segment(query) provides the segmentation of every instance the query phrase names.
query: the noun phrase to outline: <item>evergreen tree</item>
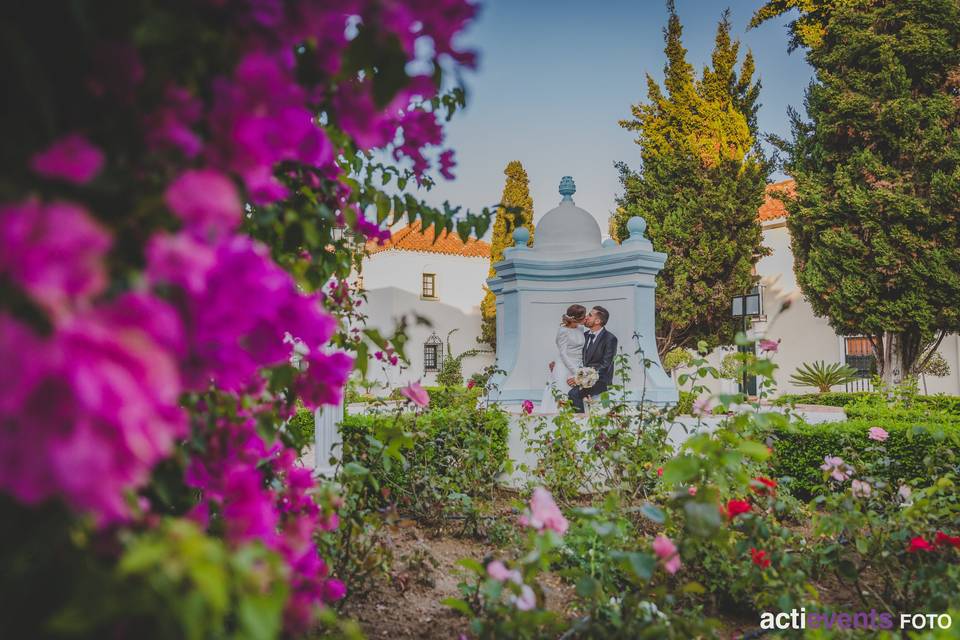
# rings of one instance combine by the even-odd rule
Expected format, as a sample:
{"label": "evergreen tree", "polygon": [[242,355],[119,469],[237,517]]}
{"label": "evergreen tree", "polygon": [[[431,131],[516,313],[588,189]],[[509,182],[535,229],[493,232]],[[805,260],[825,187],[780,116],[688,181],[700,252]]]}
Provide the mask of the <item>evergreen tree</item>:
{"label": "evergreen tree", "polygon": [[[905,375],[922,371],[945,334],[960,331],[960,6],[956,0],[846,0],[842,2],[814,1],[790,26],[795,44],[805,47],[816,77],[806,91],[807,122],[793,112],[793,140],[781,143],[789,154],[787,169],[797,181],[796,198],[787,204],[797,280],[816,313],[829,319],[831,326],[841,335],[870,335],[880,372],[887,384],[897,384]],[[791,3],[771,2],[753,17],[755,25],[791,7]]]}
{"label": "evergreen tree", "polygon": [[[503,259],[505,249],[513,246],[513,231],[519,227],[526,227],[530,233],[528,245],[532,245],[534,232],[533,217],[533,202],[529,192],[529,178],[521,162],[516,160],[508,163],[504,171],[506,178],[502,195],[495,219],[491,244],[491,266],[489,272],[490,278],[496,275],[493,265]],[[482,321],[481,334],[477,341],[496,347],[496,298],[488,289],[481,304]]]}
{"label": "evergreen tree", "polygon": [[754,59],[748,51],[737,72],[740,42],[731,39],[729,13],[724,12],[718,25],[711,63],[697,80],[682,43],[682,25],[670,0],[668,26],[664,29],[666,61],[663,88],[647,75],[647,101],[632,107],[633,119],[619,122],[622,127],[637,132],[636,142],[641,148],[642,168],[635,173],[624,163],[617,163],[624,191],[610,225],[614,239],[625,239],[627,219],[639,214],[648,221],[648,234],[656,250],[668,253],[667,263],[657,278],[657,344],[661,358],[674,348],[694,346],[701,338],[713,346],[732,342],[737,325],[730,316],[731,297],[746,293],[757,281],[752,274],[757,258],[766,254],[756,214],[762,202],[770,164],[759,149],[756,117],[760,85],[754,78]]}

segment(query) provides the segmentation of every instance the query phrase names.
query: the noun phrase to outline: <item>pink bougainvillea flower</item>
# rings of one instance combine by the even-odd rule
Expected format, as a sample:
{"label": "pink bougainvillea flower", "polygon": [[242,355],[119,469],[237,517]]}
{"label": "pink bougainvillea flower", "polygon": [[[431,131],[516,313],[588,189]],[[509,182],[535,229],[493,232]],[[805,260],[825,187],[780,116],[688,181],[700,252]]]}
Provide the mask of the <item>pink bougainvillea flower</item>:
{"label": "pink bougainvillea flower", "polygon": [[454,158],[454,151],[449,149],[442,152],[439,156],[439,167],[440,173],[446,180],[454,180],[455,176],[452,171],[452,170],[457,164]]}
{"label": "pink bougainvillea flower", "polygon": [[127,294],[106,305],[61,319],[51,336],[42,338],[23,325],[0,314],[0,358],[9,374],[0,377],[5,391],[0,402],[0,423],[4,424],[4,438],[0,438],[0,487],[24,503],[35,504],[57,496],[75,510],[92,514],[99,525],[126,520],[131,514],[126,494],[148,482],[153,466],[170,454],[177,439],[185,434],[186,420],[178,401],[181,388],[177,367],[178,322],[172,310],[162,302],[145,294]]}
{"label": "pink bougainvillea flower", "polygon": [[696,496],[698,490],[696,486],[690,486],[688,489],[688,495],[692,496]]}
{"label": "pink bougainvillea flower", "polygon": [[824,456],[824,463],[819,467],[828,473],[835,480],[842,482],[848,479],[852,474],[853,470],[840,456]]}
{"label": "pink bougainvillea flower", "polygon": [[958,549],[960,549],[960,536],[950,536],[941,531],[937,531],[935,538],[935,544],[939,546],[944,546],[948,545]]}
{"label": "pink bougainvillea flower", "polygon": [[339,405],[343,397],[343,389],[353,368],[353,357],[343,352],[324,353],[318,348],[314,348],[304,360],[307,365],[306,372],[301,375],[294,385],[297,395],[308,408],[315,409],[323,405]]}
{"label": "pink bougainvillea flower", "polygon": [[400,389],[400,393],[410,401],[420,407],[427,407],[430,401],[429,393],[423,388],[419,382],[412,382]]}
{"label": "pink bougainvillea flower", "polygon": [[533,402],[529,400],[524,400],[521,405],[523,413],[528,415],[532,414],[534,407]]}
{"label": "pink bougainvillea flower", "polygon": [[521,516],[520,521],[521,526],[529,526],[539,531],[546,529],[552,530],[561,535],[567,531],[569,524],[555,503],[550,493],[542,487],[538,487],[534,491],[530,501],[529,513]]}
{"label": "pink bougainvillea flower", "polygon": [[224,232],[231,231],[240,223],[242,215],[242,204],[235,185],[228,177],[217,171],[209,169],[186,170],[172,182],[164,194],[166,204],[183,222],[186,227],[200,231],[206,235],[217,236]]}
{"label": "pink bougainvillea flower", "polygon": [[759,339],[759,347],[762,352],[771,353],[775,353],[779,350],[780,340],[775,341],[770,339]]}
{"label": "pink bougainvillea flower", "polygon": [[888,432],[882,428],[874,426],[870,428],[868,438],[877,441],[882,442],[886,440],[889,436]]}
{"label": "pink bougainvillea flower", "polygon": [[674,574],[679,570],[681,563],[677,548],[673,541],[667,537],[662,535],[656,537],[652,544],[652,548],[657,557],[661,559],[665,570],[670,574]]}
{"label": "pink bougainvillea flower", "polygon": [[868,498],[871,494],[872,489],[870,484],[864,481],[854,479],[851,484],[852,496],[859,498]]}
{"label": "pink bougainvillea flower", "polygon": [[922,537],[916,536],[911,539],[908,546],[907,551],[913,553],[920,551],[929,552],[935,549],[933,545],[932,545]]}
{"label": "pink bougainvillea flower", "polygon": [[750,548],[751,559],[753,563],[763,569],[770,567],[771,561],[765,550],[759,550],[755,548]]}
{"label": "pink bougainvillea flower", "polygon": [[158,109],[145,118],[144,124],[146,140],[151,149],[171,148],[179,150],[186,158],[194,158],[202,152],[203,144],[201,138],[193,129],[200,119],[203,111],[203,103],[184,88],[170,84],[165,91],[163,102]]}
{"label": "pink bougainvillea flower", "polygon": [[53,313],[60,313],[101,293],[107,286],[107,276],[104,259],[111,244],[110,234],[83,209],[77,205],[65,202],[55,202],[45,205],[34,199],[19,204],[0,207],[0,276],[5,276]]}
{"label": "pink bougainvillea flower", "polygon": [[80,185],[85,184],[94,178],[102,169],[105,159],[103,152],[95,146],[84,136],[74,132],[58,140],[45,150],[34,155],[31,159],[30,166],[38,174],[44,177],[60,179],[70,183]]}
{"label": "pink bougainvillea flower", "polygon": [[730,499],[722,510],[728,519],[732,520],[739,515],[747,513],[751,511],[751,506],[749,502],[742,500]]}

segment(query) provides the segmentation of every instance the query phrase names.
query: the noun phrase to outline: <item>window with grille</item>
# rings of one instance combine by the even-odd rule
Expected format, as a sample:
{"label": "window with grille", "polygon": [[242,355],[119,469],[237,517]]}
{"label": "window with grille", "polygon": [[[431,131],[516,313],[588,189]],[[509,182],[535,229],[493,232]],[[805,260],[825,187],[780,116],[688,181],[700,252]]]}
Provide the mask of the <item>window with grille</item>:
{"label": "window with grille", "polygon": [[436,298],[436,274],[430,273],[422,273],[422,298]]}
{"label": "window with grille", "polygon": [[870,378],[876,371],[876,363],[871,342],[869,338],[861,336],[845,338],[845,363],[852,368],[856,369],[860,378]]}
{"label": "window with grille", "polygon": [[442,346],[442,342],[437,334],[433,333],[424,344],[424,368],[425,372],[435,372],[439,371],[442,365],[443,353]]}

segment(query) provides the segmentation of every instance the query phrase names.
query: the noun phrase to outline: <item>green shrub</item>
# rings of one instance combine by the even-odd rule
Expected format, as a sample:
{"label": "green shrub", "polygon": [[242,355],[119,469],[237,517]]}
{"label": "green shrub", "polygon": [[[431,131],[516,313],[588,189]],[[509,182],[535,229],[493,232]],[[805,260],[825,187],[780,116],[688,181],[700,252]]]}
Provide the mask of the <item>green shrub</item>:
{"label": "green shrub", "polygon": [[957,465],[957,453],[960,448],[960,424],[906,420],[899,421],[887,417],[883,419],[855,419],[841,422],[812,425],[803,424],[771,429],[768,434],[773,438],[775,455],[770,459],[776,477],[790,477],[789,482],[784,482],[794,495],[803,498],[811,498],[815,486],[822,484],[822,472],[820,468],[825,456],[843,456],[845,450],[854,449],[866,462],[875,462],[878,455],[874,441],[868,439],[869,429],[878,425],[890,434],[882,449],[889,458],[889,464],[885,466],[885,481],[895,483],[918,479],[929,483],[931,477],[925,459],[931,456],[946,468]]}
{"label": "green shrub", "polygon": [[879,393],[863,392],[826,392],[824,393],[792,394],[784,394],[778,397],[773,403],[778,406],[786,406],[792,404],[810,404],[826,406],[843,407],[865,400],[874,399],[882,402],[882,397]]}
{"label": "green shrub", "polygon": [[694,402],[696,394],[692,392],[680,390],[677,404],[673,407],[668,415],[670,419],[680,415],[692,415]]}
{"label": "green shrub", "polygon": [[315,434],[315,423],[314,412],[306,408],[300,407],[295,415],[288,421],[287,426],[288,432],[292,438],[294,446],[301,450],[313,442]]}
{"label": "green shrub", "polygon": [[[829,392],[825,393],[795,394],[783,394],[773,402],[778,406],[786,406],[792,404],[813,404],[826,406],[847,407],[854,405],[873,405],[883,407],[887,404],[884,395],[878,392]],[[914,408],[920,408],[936,412],[945,412],[953,415],[960,416],[960,397],[941,394],[934,395],[920,395],[912,396],[909,401]]]}
{"label": "green shrub", "polygon": [[[507,470],[509,462],[508,451],[509,417],[497,408],[481,411],[471,406],[460,405],[436,408],[420,414],[413,413],[346,416],[341,424],[344,465],[356,470],[357,464],[373,475],[383,489],[384,503],[395,502],[404,510],[425,518],[438,517],[446,508],[468,496],[473,497],[490,495],[501,472]],[[375,455],[383,443],[398,440],[389,436],[399,430],[406,432],[401,449],[402,461],[398,462],[391,457]]]}

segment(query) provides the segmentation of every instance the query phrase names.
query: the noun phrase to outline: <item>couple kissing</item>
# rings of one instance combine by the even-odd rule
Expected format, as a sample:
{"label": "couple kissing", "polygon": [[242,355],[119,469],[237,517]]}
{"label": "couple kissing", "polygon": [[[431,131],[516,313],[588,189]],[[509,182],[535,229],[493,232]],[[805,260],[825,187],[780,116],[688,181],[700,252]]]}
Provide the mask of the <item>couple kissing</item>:
{"label": "couple kissing", "polygon": [[617,338],[605,328],[609,318],[609,312],[601,306],[594,306],[588,314],[584,305],[574,304],[569,307],[563,315],[556,336],[557,358],[549,363],[550,374],[540,407],[539,413],[556,413],[558,409],[555,393],[562,393],[570,399],[576,413],[584,413],[584,399],[598,395],[607,389],[613,378],[613,361],[617,351]]}

